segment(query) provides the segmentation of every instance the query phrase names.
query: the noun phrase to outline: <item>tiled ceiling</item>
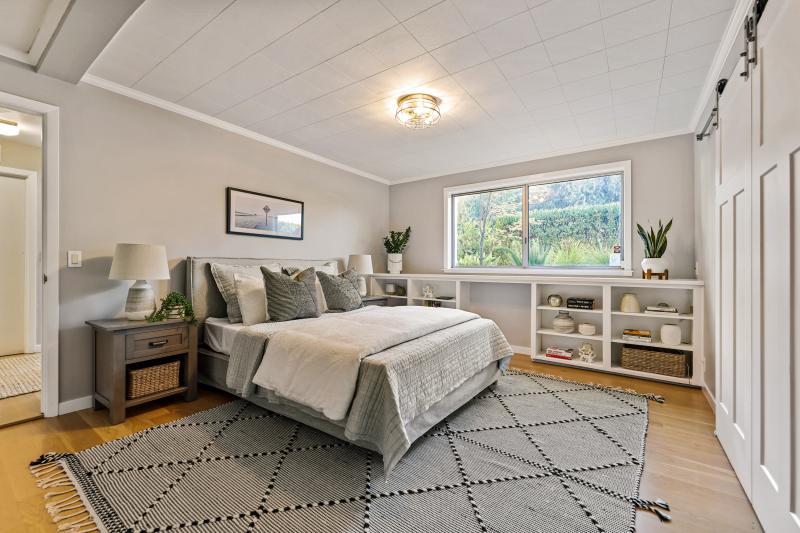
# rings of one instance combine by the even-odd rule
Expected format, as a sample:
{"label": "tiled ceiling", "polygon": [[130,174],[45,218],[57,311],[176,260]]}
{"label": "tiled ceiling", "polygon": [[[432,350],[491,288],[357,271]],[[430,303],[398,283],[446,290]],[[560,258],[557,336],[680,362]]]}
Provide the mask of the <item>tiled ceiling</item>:
{"label": "tiled ceiling", "polygon": [[[91,75],[214,117],[393,182],[448,173],[610,143],[689,131],[690,120],[735,0],[172,0],[146,0],[89,70]],[[442,97],[443,118],[435,128],[409,131],[393,120],[397,96],[421,89]]]}

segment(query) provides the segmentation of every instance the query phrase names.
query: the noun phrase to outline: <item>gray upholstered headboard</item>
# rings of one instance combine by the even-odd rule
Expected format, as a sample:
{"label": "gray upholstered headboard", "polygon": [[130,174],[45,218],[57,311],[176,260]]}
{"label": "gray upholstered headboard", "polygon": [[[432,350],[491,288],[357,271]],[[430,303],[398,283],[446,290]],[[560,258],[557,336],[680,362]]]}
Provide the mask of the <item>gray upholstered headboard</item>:
{"label": "gray upholstered headboard", "polygon": [[335,259],[319,260],[258,258],[193,257],[189,256],[186,262],[186,294],[193,307],[197,319],[201,324],[209,317],[227,317],[227,312],[225,303],[217,287],[211,272],[211,264],[216,263],[247,266],[274,263],[278,263],[285,268],[307,268],[313,266],[320,266],[334,262],[339,270],[339,261]]}

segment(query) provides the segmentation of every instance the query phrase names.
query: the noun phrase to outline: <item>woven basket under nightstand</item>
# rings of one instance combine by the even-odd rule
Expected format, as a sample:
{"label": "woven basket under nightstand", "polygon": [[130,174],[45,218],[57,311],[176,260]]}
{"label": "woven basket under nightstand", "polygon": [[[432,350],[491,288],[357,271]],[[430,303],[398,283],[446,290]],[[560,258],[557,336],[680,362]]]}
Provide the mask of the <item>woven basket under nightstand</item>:
{"label": "woven basket under nightstand", "polygon": [[650,349],[629,345],[624,345],[622,349],[621,363],[621,367],[632,370],[658,374],[676,377],[689,377],[689,370],[688,355],[684,352],[673,351],[669,350]]}
{"label": "woven basket under nightstand", "polygon": [[129,370],[127,374],[127,399],[134,399],[179,387],[180,383],[180,361],[173,361],[167,363],[149,366],[141,368]]}

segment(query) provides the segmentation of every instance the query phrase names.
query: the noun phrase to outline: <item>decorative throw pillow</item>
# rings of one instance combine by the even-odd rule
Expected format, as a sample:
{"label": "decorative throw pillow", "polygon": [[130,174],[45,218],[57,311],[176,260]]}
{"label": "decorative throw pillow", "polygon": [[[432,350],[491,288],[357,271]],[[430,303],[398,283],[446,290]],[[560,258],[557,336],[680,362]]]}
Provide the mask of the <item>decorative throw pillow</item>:
{"label": "decorative throw pillow", "polygon": [[247,326],[266,322],[270,319],[267,306],[267,301],[263,276],[260,278],[243,277],[239,274],[235,272],[234,277],[236,292],[236,296],[241,313],[242,319],[242,323]]}
{"label": "decorative throw pillow", "polygon": [[362,299],[358,291],[358,275],[355,270],[350,269],[337,276],[330,275],[323,272],[317,272],[317,276],[321,284],[326,301],[329,309],[339,311],[350,311],[362,307],[363,305]]}
{"label": "decorative throw pillow", "polygon": [[[316,293],[316,300],[319,314],[322,314],[328,311],[328,308],[322,287],[318,279],[315,279]],[[336,275],[338,271],[338,264],[334,261],[318,266],[314,267],[317,272],[321,271],[332,275]],[[282,271],[286,274],[294,277],[301,271],[299,268],[291,267],[285,267]]]}
{"label": "decorative throw pillow", "polygon": [[[232,265],[216,263],[211,263],[211,269],[212,275],[223,298],[226,303],[228,319],[232,323],[242,322],[242,318],[236,294],[234,275],[238,273],[241,277],[261,278],[262,276],[259,265],[246,266],[244,265]],[[262,265],[269,270],[280,272],[281,266],[276,263]]]}
{"label": "decorative throw pillow", "polygon": [[262,267],[267,296],[270,319],[277,322],[303,318],[319,317],[316,300],[315,279],[314,269],[310,268],[299,272],[294,280],[291,276],[278,272],[272,272],[268,268]]}

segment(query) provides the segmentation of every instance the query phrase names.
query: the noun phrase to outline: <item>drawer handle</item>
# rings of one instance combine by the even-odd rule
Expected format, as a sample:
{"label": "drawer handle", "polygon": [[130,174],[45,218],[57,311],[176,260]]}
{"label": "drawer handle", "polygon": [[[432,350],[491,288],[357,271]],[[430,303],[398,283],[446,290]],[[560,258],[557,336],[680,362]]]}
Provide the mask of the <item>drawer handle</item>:
{"label": "drawer handle", "polygon": [[152,347],[158,347],[166,345],[168,342],[168,340],[160,340],[158,341],[153,341],[149,342],[149,346]]}

